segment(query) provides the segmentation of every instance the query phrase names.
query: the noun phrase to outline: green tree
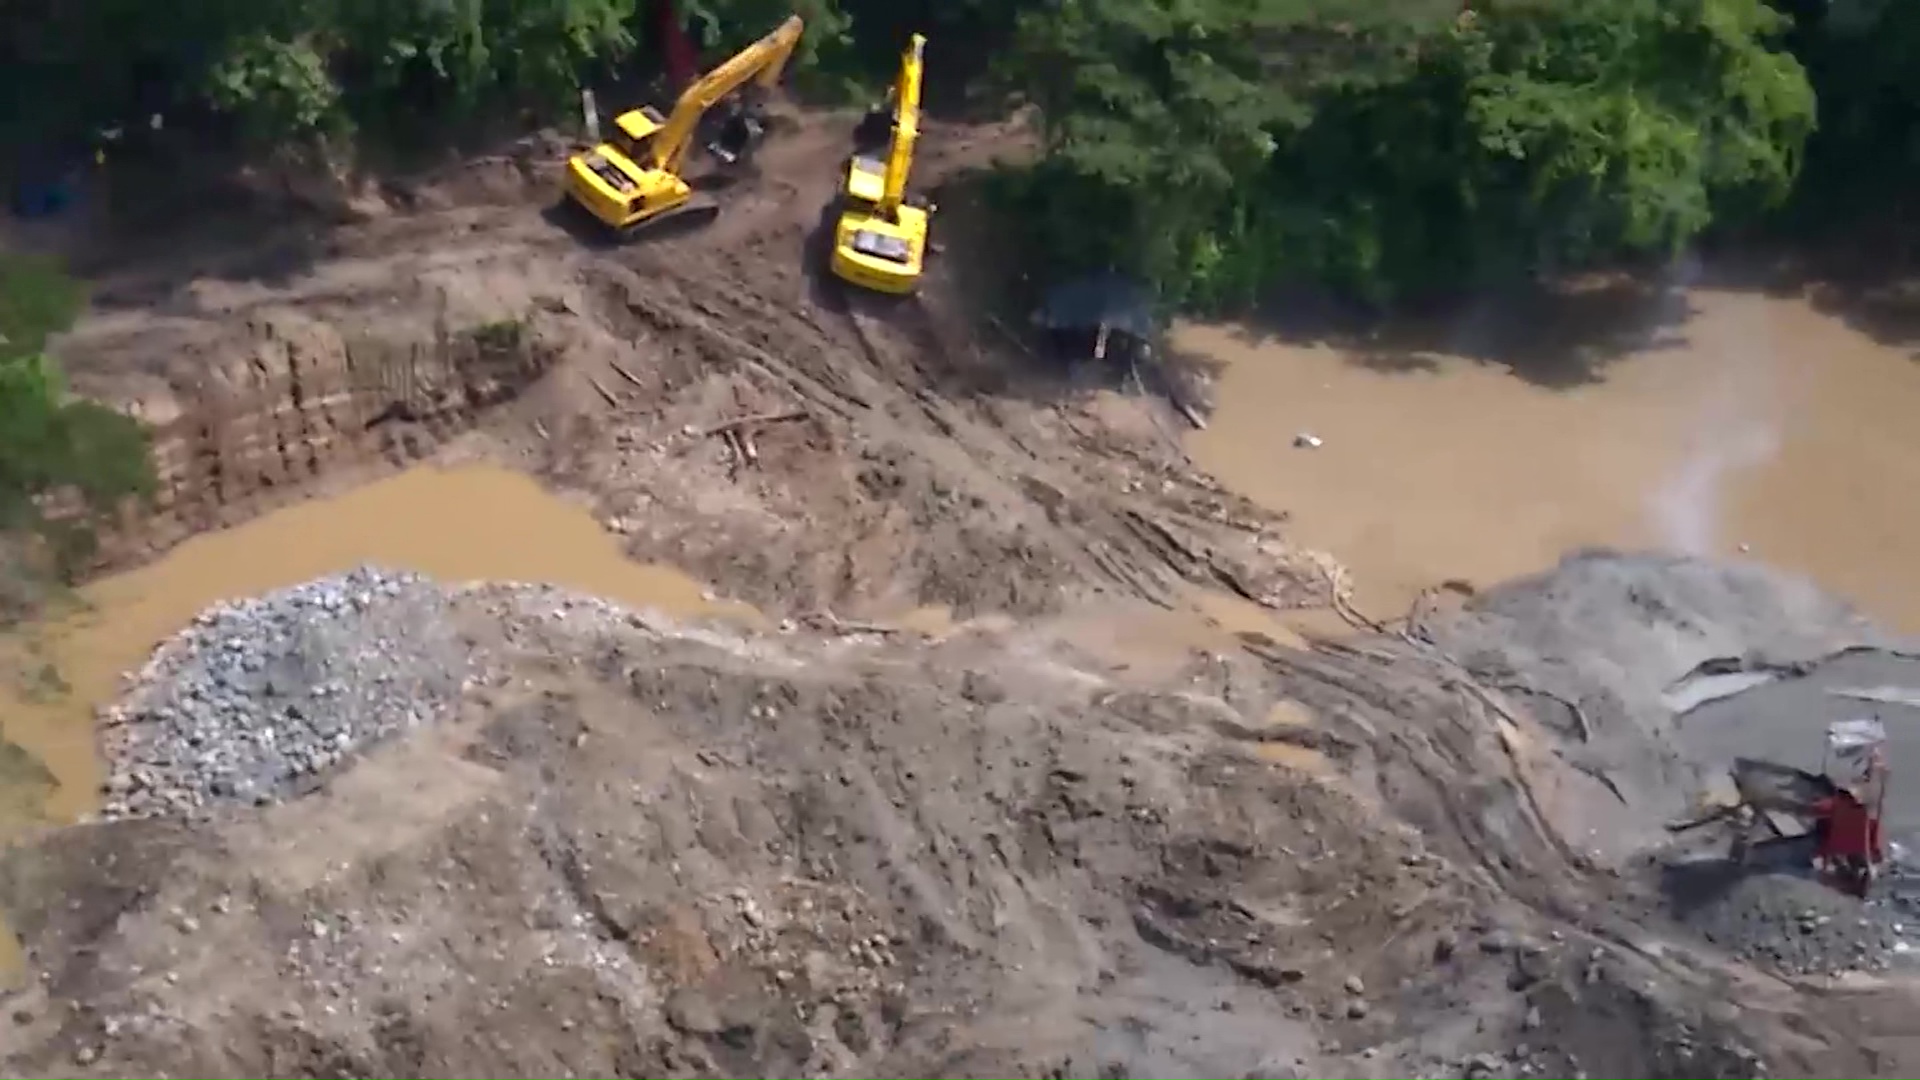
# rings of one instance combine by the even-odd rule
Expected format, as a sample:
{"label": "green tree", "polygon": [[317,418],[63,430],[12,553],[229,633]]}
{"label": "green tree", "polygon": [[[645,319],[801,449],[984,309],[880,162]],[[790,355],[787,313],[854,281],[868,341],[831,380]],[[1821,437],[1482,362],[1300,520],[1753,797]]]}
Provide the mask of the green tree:
{"label": "green tree", "polygon": [[1752,212],[1785,196],[1813,121],[1813,95],[1797,62],[1775,46],[1786,22],[1759,0],[1484,0],[1465,16],[1452,4],[1326,0],[1064,0],[1056,8],[1022,17],[1011,77],[1044,114],[1047,156],[1014,187],[1017,203],[1036,211],[1042,248],[1069,265],[1112,264],[1142,273],[1188,303],[1238,303],[1286,281],[1328,282],[1375,298],[1460,281],[1487,280],[1677,246],[1706,228],[1717,213]]}
{"label": "green tree", "polygon": [[[67,327],[78,309],[80,293],[76,285],[45,260],[15,256],[0,259],[0,415],[0,547],[7,549],[0,561],[17,566],[16,554],[32,552],[30,563],[55,576],[69,578],[92,549],[96,527],[131,497],[149,495],[154,483],[145,430],[133,420],[95,403],[70,399],[57,364],[44,352],[49,336]],[[79,516],[48,517],[47,500],[67,492],[79,496]]]}

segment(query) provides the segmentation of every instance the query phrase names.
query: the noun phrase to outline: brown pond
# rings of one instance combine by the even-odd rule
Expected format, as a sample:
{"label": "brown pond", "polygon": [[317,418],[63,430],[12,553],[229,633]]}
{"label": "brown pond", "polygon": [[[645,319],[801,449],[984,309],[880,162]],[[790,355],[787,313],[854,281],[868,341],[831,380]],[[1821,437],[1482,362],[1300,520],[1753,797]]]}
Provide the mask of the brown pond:
{"label": "brown pond", "polygon": [[[1419,589],[1451,577],[1481,585],[1550,566],[1569,549],[1598,543],[1750,557],[1807,574],[1897,629],[1920,633],[1920,367],[1907,350],[1880,344],[1799,300],[1742,292],[1695,290],[1665,319],[1648,304],[1626,305],[1606,317],[1622,321],[1605,358],[1581,358],[1576,343],[1592,326],[1553,326],[1547,311],[1504,348],[1489,347],[1486,327],[1456,321],[1448,348],[1287,343],[1229,326],[1184,326],[1174,345],[1222,364],[1214,421],[1190,443],[1197,460],[1230,485],[1269,506],[1291,512],[1295,538],[1331,554],[1351,570],[1360,607],[1376,616],[1400,614]],[[1298,433],[1322,439],[1318,447],[1295,446]]]}
{"label": "brown pond", "polygon": [[[752,608],[712,600],[700,584],[675,569],[632,562],[588,511],[545,491],[523,474],[492,467],[469,466],[451,469],[419,468],[335,497],[292,506],[232,529],[193,538],[150,566],[85,587],[85,612],[39,631],[43,657],[68,685],[67,693],[22,695],[16,686],[0,690],[0,736],[44,764],[55,781],[51,791],[8,792],[0,775],[0,843],[35,820],[69,821],[93,807],[101,775],[94,742],[92,711],[114,695],[122,673],[138,667],[152,648],[203,609],[221,600],[270,590],[371,561],[416,570],[450,581],[489,579],[553,582],[629,604],[678,614],[754,618]],[[13,940],[0,926],[0,973],[8,969]]]}

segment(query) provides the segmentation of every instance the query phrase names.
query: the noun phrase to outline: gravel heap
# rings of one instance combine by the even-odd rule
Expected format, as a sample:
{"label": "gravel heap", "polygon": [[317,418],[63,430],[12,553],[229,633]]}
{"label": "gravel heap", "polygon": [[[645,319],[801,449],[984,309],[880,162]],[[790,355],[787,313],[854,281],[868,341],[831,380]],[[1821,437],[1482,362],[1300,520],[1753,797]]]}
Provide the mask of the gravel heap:
{"label": "gravel heap", "polygon": [[449,591],[419,575],[368,567],[210,609],[158,649],[123,704],[109,717],[105,749],[110,763],[105,814],[109,818],[188,812],[218,804],[265,804],[309,788],[329,769],[368,745],[401,730],[437,719],[456,703],[465,682],[470,656],[451,625]]}
{"label": "gravel heap", "polygon": [[1808,877],[1776,873],[1758,873],[1738,879],[1720,895],[1684,914],[1684,920],[1710,941],[1734,953],[1789,974],[1827,974],[1855,970],[1884,970],[1909,948],[1903,944],[1903,933],[1920,934],[1920,925],[1908,927],[1898,909],[1885,903],[1863,903]]}

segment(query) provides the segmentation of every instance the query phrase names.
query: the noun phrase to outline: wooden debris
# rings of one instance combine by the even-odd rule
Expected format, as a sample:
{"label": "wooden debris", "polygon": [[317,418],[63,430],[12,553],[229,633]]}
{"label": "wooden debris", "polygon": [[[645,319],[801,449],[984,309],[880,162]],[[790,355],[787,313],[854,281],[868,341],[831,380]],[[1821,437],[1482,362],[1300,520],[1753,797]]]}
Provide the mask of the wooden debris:
{"label": "wooden debris", "polygon": [[710,427],[700,433],[702,437],[724,436],[742,429],[771,423],[793,421],[807,418],[811,415],[804,408],[784,411],[756,414],[733,419]]}
{"label": "wooden debris", "polygon": [[609,406],[617,409],[622,405],[621,400],[594,377],[587,375],[587,381],[592,388],[597,391]]}
{"label": "wooden debris", "polygon": [[639,378],[620,365],[608,360],[608,366],[629,383],[637,388],[645,389],[644,385]]}

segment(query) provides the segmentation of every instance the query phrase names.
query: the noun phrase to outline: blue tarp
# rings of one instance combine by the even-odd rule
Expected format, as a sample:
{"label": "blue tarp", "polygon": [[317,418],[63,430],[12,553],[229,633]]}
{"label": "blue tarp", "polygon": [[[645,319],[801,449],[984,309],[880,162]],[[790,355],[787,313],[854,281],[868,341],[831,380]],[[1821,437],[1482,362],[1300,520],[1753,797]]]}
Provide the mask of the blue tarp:
{"label": "blue tarp", "polygon": [[1153,293],[1146,285],[1132,278],[1109,272],[1075,280],[1050,290],[1033,320],[1039,325],[1050,330],[1091,330],[1102,327],[1146,340],[1154,336],[1158,323]]}
{"label": "blue tarp", "polygon": [[24,180],[15,184],[10,203],[12,213],[18,217],[28,219],[55,216],[69,209],[77,200],[77,182],[69,175],[49,180]]}

